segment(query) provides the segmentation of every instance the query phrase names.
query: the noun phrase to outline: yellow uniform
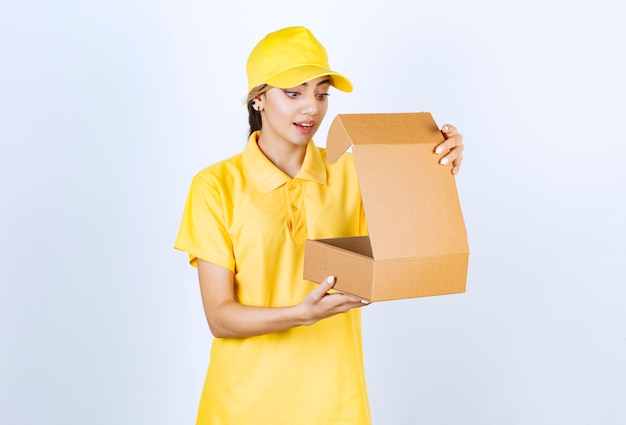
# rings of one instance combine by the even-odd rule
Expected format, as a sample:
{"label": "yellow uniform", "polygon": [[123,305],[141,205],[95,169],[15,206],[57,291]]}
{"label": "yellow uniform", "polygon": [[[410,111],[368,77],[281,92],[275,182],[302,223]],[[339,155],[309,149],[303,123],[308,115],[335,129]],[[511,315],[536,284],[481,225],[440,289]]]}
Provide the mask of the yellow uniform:
{"label": "yellow uniform", "polygon": [[[257,147],[258,132],[253,134],[242,153],[204,169],[195,176],[192,182],[175,248],[189,253],[191,265],[199,258],[234,271],[236,298],[244,305],[276,307],[296,305],[316,286],[302,278],[305,239],[366,235],[366,229],[358,183],[351,154],[345,155],[331,166],[327,163],[324,150],[309,142],[302,168],[293,180],[272,164]],[[356,309],[306,326],[256,337],[213,339],[209,366],[201,398],[197,423],[216,425],[358,425],[371,423],[366,391],[362,356],[360,311]]]}

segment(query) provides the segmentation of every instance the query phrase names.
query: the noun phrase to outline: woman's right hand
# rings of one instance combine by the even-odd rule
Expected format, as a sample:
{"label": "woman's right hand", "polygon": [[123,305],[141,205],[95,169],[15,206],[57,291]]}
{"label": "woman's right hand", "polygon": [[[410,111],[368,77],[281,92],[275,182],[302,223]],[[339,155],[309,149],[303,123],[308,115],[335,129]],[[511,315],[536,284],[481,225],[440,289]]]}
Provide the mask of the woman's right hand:
{"label": "woman's right hand", "polygon": [[302,302],[296,306],[300,311],[305,325],[310,325],[318,321],[340,313],[344,313],[353,308],[361,307],[368,304],[368,302],[354,296],[337,292],[329,293],[336,281],[335,276],[329,276],[316,288],[308,294]]}

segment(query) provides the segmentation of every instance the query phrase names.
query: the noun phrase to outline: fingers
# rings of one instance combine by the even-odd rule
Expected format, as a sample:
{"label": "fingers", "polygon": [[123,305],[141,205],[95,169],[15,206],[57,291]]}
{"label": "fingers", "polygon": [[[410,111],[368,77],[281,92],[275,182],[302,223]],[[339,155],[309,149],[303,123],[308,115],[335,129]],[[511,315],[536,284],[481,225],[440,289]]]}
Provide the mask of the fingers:
{"label": "fingers", "polygon": [[362,307],[369,303],[354,296],[338,292],[329,292],[335,284],[336,279],[332,275],[325,279],[302,300],[304,301],[293,307],[299,310],[298,315],[304,324],[309,325],[326,318],[333,316],[337,314],[344,313],[354,308]]}
{"label": "fingers", "polygon": [[450,124],[446,124],[444,125],[443,125],[441,130],[445,137],[445,135],[451,136],[458,133],[457,128],[454,126]]}
{"label": "fingers", "polygon": [[463,136],[458,131],[456,127],[450,124],[446,124],[440,129],[445,139],[445,141],[438,145],[435,149],[435,153],[438,155],[445,155],[438,161],[442,165],[452,164],[452,173],[455,175],[459,173],[463,158],[462,154],[464,149],[463,140]]}
{"label": "fingers", "polygon": [[[322,297],[326,295],[330,295],[326,293],[333,288],[336,282],[336,278],[333,276],[328,276],[322,283],[319,288],[320,292],[323,291]],[[369,304],[369,301],[360,298],[349,294],[341,293],[333,293],[332,295],[336,295],[341,297],[341,300],[345,302],[354,302],[362,304]]]}
{"label": "fingers", "polygon": [[333,298],[334,303],[339,312],[345,312],[353,308],[359,308],[367,305],[370,303],[366,300],[364,300],[351,295],[340,293],[335,293],[333,294],[329,294],[328,296]]}
{"label": "fingers", "polygon": [[355,307],[360,307],[369,304],[368,300],[363,300],[352,295],[339,292],[328,293],[334,286],[336,282],[336,278],[333,276],[329,276],[317,286],[310,294],[313,302],[317,304],[324,304],[334,309],[339,309],[343,312]]}
{"label": "fingers", "polygon": [[462,146],[463,137],[457,130],[453,125],[447,124],[442,127],[441,131],[444,137],[445,141],[436,147],[435,153],[439,154],[451,150],[457,147]]}
{"label": "fingers", "polygon": [[453,166],[452,171],[453,174],[456,175],[459,173],[461,164],[463,159],[462,153],[462,149],[461,148],[461,153],[459,153],[452,163]]}
{"label": "fingers", "polygon": [[319,302],[335,284],[335,276],[329,276],[317,286],[311,293],[315,301],[315,302]]}

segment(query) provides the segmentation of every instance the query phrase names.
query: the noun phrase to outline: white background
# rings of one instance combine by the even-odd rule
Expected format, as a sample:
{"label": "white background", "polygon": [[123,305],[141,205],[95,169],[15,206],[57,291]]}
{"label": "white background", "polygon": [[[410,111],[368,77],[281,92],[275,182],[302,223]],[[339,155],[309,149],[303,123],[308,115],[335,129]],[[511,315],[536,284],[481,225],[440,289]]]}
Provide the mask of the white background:
{"label": "white background", "polygon": [[[31,1],[4,2],[0,10],[0,424],[192,424],[208,360],[210,334],[202,312],[195,270],[172,248],[191,176],[202,167],[243,150],[247,128],[246,110],[239,102],[246,92],[245,61],[253,45],[268,32],[289,25],[307,25],[329,50],[332,67],[351,77],[356,89],[351,95],[333,91],[329,118],[337,113],[430,111],[439,123],[453,122],[465,136],[465,161],[457,181],[472,250],[466,294],[373,304],[363,310],[366,365],[374,424],[626,424],[626,321],[625,304],[626,214],[624,185],[626,37],[620,0],[503,2],[492,0],[313,2],[273,1]],[[326,126],[315,139],[324,146]]]}

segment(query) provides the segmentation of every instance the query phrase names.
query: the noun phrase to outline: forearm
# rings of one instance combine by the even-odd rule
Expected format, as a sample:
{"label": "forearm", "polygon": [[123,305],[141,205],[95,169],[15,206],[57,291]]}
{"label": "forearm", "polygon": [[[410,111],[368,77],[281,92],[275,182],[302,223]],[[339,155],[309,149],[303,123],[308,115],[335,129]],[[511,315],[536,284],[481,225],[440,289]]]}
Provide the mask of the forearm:
{"label": "forearm", "polygon": [[281,307],[260,307],[243,305],[236,301],[230,300],[213,307],[212,311],[207,311],[207,320],[212,333],[216,338],[239,338],[257,336],[286,330],[295,327],[310,324],[304,317],[299,306]]}

